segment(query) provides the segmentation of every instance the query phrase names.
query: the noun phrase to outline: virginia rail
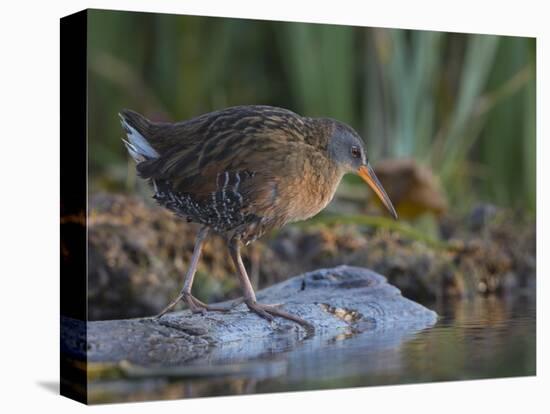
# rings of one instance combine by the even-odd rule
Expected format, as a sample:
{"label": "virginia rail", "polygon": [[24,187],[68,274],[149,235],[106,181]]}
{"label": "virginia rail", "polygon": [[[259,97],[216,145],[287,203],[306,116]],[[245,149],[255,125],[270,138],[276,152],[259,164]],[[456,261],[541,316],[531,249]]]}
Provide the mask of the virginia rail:
{"label": "virginia rail", "polygon": [[123,140],[131,157],[136,161],[138,174],[151,183],[156,201],[176,214],[202,226],[197,237],[190,265],[180,294],[158,316],[162,316],[183,299],[193,313],[211,310],[226,311],[231,308],[220,308],[205,304],[192,295],[191,288],[204,241],[211,232],[221,234],[227,242],[230,255],[237,269],[245,303],[249,309],[267,320],[277,316],[308,326],[306,321],[281,310],[278,306],[258,303],[240,254],[241,243],[248,244],[272,229],[280,228],[287,223],[307,219],[321,211],[331,200],[343,174],[355,172],[367,182],[395,218],[397,214],[368,161],[367,154],[360,136],[350,127],[333,119],[304,117],[285,109],[267,106],[237,106],[205,114],[189,120],[175,123],[154,122],[131,110],[123,110],[119,115],[128,140]]}

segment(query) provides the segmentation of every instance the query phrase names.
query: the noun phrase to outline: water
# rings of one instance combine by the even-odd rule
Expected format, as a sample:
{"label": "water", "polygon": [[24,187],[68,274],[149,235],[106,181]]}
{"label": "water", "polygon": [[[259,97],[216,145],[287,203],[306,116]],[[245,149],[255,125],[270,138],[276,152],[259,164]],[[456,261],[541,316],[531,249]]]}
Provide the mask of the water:
{"label": "water", "polygon": [[[196,397],[365,386],[536,375],[536,329],[534,300],[523,297],[505,299],[493,298],[477,298],[471,301],[458,301],[441,304],[425,304],[442,316],[437,324],[430,328],[420,330],[410,327],[395,329],[379,329],[358,334],[346,333],[330,337],[316,336],[296,346],[285,347],[284,341],[253,360],[242,360],[237,357],[211,365],[193,378],[160,378],[135,381],[120,380],[90,386],[91,399],[117,401]],[[196,361],[203,368],[208,361]],[[110,389],[108,397],[99,391]]]}

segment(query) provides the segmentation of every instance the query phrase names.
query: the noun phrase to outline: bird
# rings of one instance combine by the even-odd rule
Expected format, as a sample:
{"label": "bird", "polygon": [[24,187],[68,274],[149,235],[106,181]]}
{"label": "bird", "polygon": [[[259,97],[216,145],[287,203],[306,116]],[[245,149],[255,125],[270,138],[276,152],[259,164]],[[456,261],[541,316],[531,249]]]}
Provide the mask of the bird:
{"label": "bird", "polygon": [[[138,175],[150,183],[155,201],[179,217],[200,226],[195,242],[192,256],[180,294],[156,316],[161,317],[183,300],[194,314],[212,311],[228,312],[243,301],[250,311],[269,321],[277,317],[293,321],[305,327],[313,327],[310,323],[281,309],[281,305],[262,304],[258,302],[241,256],[241,246],[249,244],[263,235],[288,223],[305,220],[319,213],[331,200],[343,176],[348,173],[358,174],[371,188],[396,220],[397,214],[389,198],[371,166],[363,140],[353,128],[335,119],[302,116],[287,109],[264,105],[244,105],[230,107],[178,122],[155,122],[132,110],[124,109],[118,114],[126,137],[123,141],[129,154],[135,161]],[[191,293],[194,277],[205,240],[214,232],[225,239],[230,257],[235,266],[243,294],[241,300],[229,307],[210,305],[199,300]]]}

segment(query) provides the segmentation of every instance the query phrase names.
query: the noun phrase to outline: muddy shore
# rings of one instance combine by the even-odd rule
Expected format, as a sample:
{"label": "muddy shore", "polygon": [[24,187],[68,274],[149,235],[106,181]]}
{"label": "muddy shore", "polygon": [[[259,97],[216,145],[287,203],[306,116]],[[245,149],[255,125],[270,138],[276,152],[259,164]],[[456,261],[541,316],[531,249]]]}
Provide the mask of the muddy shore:
{"label": "muddy shore", "polygon": [[[379,225],[345,224],[321,218],[305,225],[289,226],[243,249],[243,256],[253,282],[259,288],[264,288],[298,274],[324,267],[331,267],[343,264],[369,268],[385,276],[409,298],[420,302],[481,295],[533,294],[535,285],[536,239],[535,221],[523,213],[480,204],[462,217],[444,216],[437,224],[438,237],[433,240],[417,239],[408,232]],[[135,197],[102,193],[89,198],[89,320],[137,317],[157,313],[178,291],[191,254],[197,227],[173,216],[170,212]],[[206,244],[193,289],[198,297],[211,302],[238,297],[240,292],[232,264],[227,257],[224,241],[215,235]]]}

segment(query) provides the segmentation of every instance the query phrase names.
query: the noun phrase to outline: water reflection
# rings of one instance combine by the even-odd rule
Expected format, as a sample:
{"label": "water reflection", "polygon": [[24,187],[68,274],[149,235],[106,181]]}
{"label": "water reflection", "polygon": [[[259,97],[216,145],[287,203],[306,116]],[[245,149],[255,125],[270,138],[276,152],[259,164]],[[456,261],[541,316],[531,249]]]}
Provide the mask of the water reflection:
{"label": "water reflection", "polygon": [[434,327],[423,329],[419,326],[386,327],[360,333],[348,332],[329,337],[317,335],[296,347],[290,342],[286,348],[281,342],[269,347],[259,343],[257,357],[245,359],[239,352],[238,343],[226,345],[235,348],[228,353],[226,347],[221,358],[213,351],[206,360],[194,361],[198,366],[208,364],[213,374],[192,379],[156,378],[137,381],[114,381],[90,384],[90,397],[97,402],[176,398],[304,390],[481,378],[534,375],[536,363],[535,356],[536,337],[535,324],[535,304],[532,298],[521,297],[504,299],[491,297],[427,305],[443,316]]}

